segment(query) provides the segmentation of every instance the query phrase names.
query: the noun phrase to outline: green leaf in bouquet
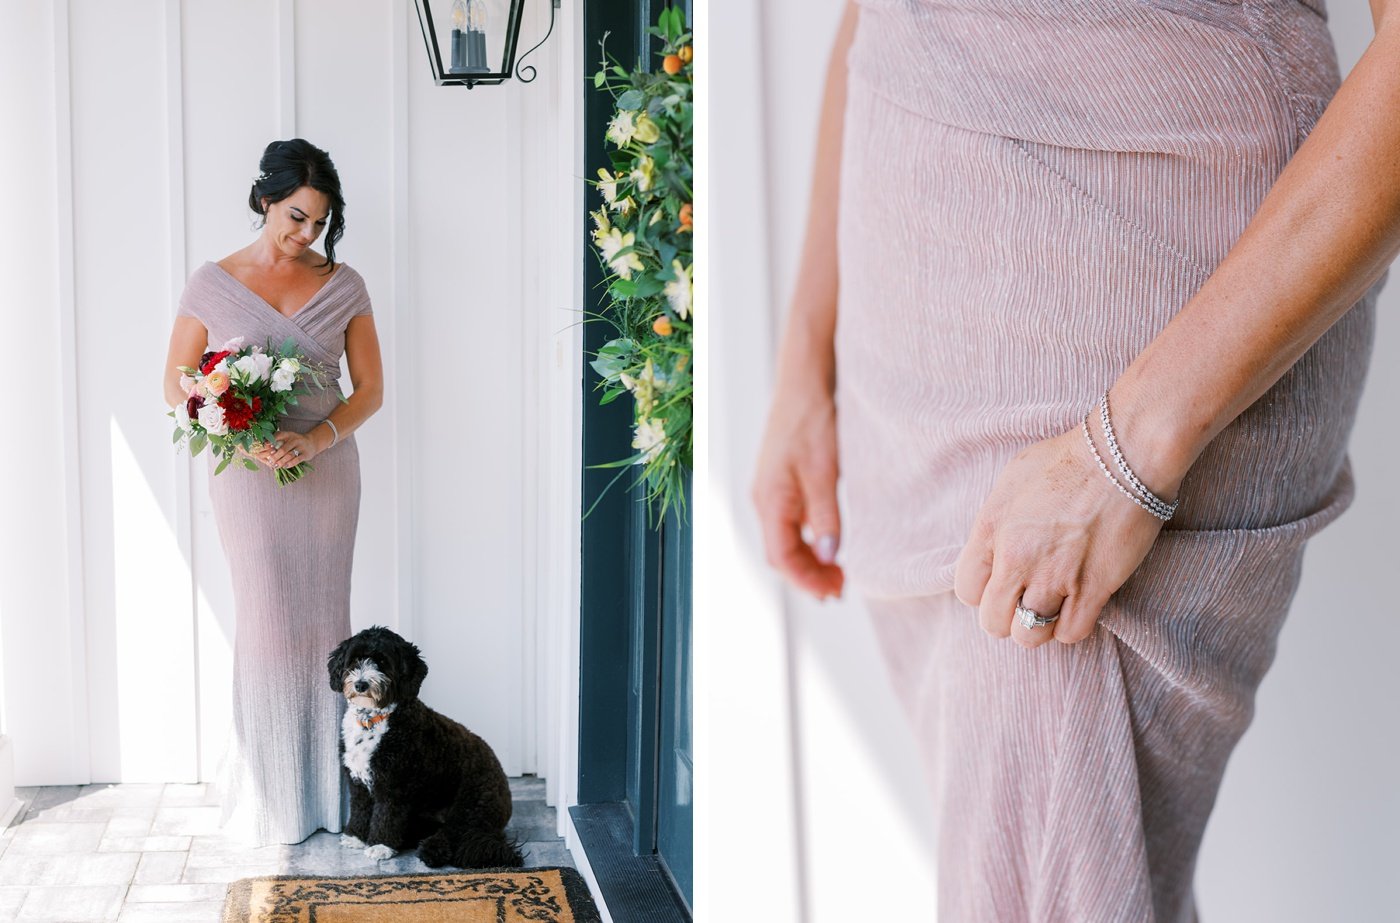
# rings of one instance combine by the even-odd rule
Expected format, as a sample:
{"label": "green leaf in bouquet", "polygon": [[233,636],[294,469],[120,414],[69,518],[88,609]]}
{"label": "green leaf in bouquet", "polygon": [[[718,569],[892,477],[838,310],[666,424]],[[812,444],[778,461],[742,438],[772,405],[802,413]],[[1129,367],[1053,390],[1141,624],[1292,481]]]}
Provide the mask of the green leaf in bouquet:
{"label": "green leaf in bouquet", "polygon": [[198,456],[208,444],[208,435],[202,432],[196,432],[191,436],[189,444],[192,456]]}
{"label": "green leaf in bouquet", "polygon": [[617,99],[616,105],[619,110],[635,110],[641,107],[644,101],[644,95],[638,90],[633,89],[625,92]]}
{"label": "green leaf in bouquet", "polygon": [[186,432],[178,426],[173,434],[172,441],[173,444],[179,444],[186,435]]}
{"label": "green leaf in bouquet", "polygon": [[247,469],[251,471],[255,471],[258,469],[258,465],[254,460],[247,458],[239,458],[241,464]]}
{"label": "green leaf in bouquet", "polygon": [[609,388],[599,400],[599,405],[602,406],[609,404],[624,394],[628,393],[626,388]]}
{"label": "green leaf in bouquet", "polygon": [[602,88],[606,79],[606,70],[600,70],[594,74],[593,83],[596,90]]}
{"label": "green leaf in bouquet", "polygon": [[216,467],[214,473],[216,475],[220,474],[224,470],[225,470],[234,458],[231,454],[225,456]]}
{"label": "green leaf in bouquet", "polygon": [[282,343],[278,353],[279,358],[289,358],[296,355],[297,345],[293,338],[287,337]]}

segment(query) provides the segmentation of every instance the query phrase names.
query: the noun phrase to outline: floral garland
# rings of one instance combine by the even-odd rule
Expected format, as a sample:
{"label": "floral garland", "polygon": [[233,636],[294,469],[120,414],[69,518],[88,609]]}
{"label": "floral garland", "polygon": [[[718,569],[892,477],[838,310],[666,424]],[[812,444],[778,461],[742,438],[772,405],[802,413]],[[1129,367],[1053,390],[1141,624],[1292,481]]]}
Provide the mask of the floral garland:
{"label": "floral garland", "polygon": [[634,456],[599,467],[641,466],[647,497],[664,519],[669,509],[685,515],[684,477],[692,465],[692,267],[693,205],[692,182],[692,39],[679,6],[661,11],[657,26],[647,30],[663,42],[660,71],[630,70],[605,61],[594,77],[594,87],[607,89],[616,99],[616,112],[606,132],[612,169],[599,169],[596,185],[604,205],[591,213],[595,227],[593,239],[605,271],[609,304],[598,317],[612,324],[619,334],[599,349],[591,365],[602,378],[600,405],[630,393],[634,400]]}

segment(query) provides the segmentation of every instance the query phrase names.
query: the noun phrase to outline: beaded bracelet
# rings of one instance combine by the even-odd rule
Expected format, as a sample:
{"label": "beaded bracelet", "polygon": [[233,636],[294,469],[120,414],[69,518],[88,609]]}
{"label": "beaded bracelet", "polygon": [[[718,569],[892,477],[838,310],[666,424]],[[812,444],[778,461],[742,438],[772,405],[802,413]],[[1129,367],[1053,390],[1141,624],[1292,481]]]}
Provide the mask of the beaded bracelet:
{"label": "beaded bracelet", "polygon": [[1120,492],[1153,516],[1164,522],[1168,521],[1172,514],[1161,512],[1145,503],[1126,488],[1123,484],[1107,467],[1094,444],[1088,428],[1088,414],[1085,415],[1082,428],[1087,443],[1100,469],[1104,473]]}
{"label": "beaded bracelet", "polygon": [[321,421],[332,429],[333,435],[333,442],[326,448],[328,449],[333,447],[338,443],[339,437],[338,427],[328,418]]}
{"label": "beaded bracelet", "polygon": [[1115,464],[1130,484],[1148,505],[1169,518],[1174,513],[1178,501],[1167,503],[1145,486],[1129,467],[1118,445],[1109,415],[1108,394],[1106,390],[1099,401],[1100,416],[1104,435]]}

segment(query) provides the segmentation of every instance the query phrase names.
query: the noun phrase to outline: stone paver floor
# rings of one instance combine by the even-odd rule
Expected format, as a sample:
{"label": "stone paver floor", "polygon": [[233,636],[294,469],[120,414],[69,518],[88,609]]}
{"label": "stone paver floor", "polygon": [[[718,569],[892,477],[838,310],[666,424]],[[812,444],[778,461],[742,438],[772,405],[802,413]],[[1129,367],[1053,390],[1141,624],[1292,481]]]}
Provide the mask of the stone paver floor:
{"label": "stone paver floor", "polygon": [[[239,878],[271,874],[364,875],[430,871],[412,852],[379,863],[366,858],[362,851],[341,848],[338,834],[319,832],[300,844],[251,849],[234,844],[217,833],[219,810],[204,784],[124,784],[27,788],[15,792],[23,805],[9,826],[0,831],[0,921],[155,923],[219,923],[227,884]],[[556,810],[545,803],[543,779],[523,777],[510,780],[515,803],[510,831],[522,844],[528,866],[574,866],[572,858],[556,832]]]}

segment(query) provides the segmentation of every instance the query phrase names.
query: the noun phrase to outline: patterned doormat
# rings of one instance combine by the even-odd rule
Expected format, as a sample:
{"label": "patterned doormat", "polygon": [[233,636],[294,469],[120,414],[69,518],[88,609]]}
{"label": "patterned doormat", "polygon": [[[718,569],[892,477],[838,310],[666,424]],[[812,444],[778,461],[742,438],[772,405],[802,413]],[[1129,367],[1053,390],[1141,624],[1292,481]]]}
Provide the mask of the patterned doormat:
{"label": "patterned doormat", "polygon": [[528,923],[600,923],[599,913],[580,874],[573,869],[552,867],[516,870],[415,874],[380,877],[325,877],[279,876],[243,879],[230,884],[224,908],[223,923]]}

